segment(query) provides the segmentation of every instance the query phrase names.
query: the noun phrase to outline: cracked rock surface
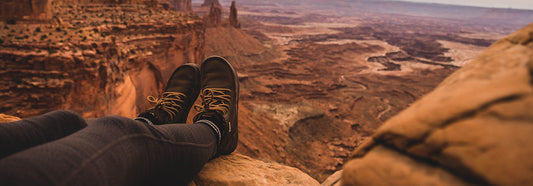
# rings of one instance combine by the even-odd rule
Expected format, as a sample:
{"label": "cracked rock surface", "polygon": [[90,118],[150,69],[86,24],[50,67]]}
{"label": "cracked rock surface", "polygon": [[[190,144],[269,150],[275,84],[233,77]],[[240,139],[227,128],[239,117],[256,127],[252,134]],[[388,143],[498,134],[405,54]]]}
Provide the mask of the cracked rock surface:
{"label": "cracked rock surface", "polygon": [[371,139],[355,150],[344,167],[342,181],[343,185],[398,185],[529,185],[533,183],[533,118],[533,23],[524,28],[496,42],[474,60],[448,77],[434,90],[397,115],[388,120],[374,135]]}

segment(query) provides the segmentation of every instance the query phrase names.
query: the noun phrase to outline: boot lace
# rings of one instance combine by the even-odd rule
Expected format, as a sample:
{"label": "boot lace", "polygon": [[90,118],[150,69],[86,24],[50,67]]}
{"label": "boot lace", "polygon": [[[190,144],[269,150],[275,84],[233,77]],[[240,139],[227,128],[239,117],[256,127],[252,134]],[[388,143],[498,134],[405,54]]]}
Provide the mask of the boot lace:
{"label": "boot lace", "polygon": [[155,104],[152,108],[159,109],[160,109],[168,113],[170,117],[170,120],[173,120],[177,113],[181,110],[183,110],[182,106],[186,97],[186,95],[182,93],[176,92],[164,92],[162,96],[163,97],[159,99],[152,96],[148,96],[147,98],[149,102]]}
{"label": "boot lace", "polygon": [[231,96],[230,95],[231,90],[230,89],[220,88],[205,88],[202,92],[201,97],[202,101],[202,105],[195,105],[195,109],[199,112],[203,112],[211,110],[216,110],[221,111],[223,115],[229,112],[230,107],[229,105]]}

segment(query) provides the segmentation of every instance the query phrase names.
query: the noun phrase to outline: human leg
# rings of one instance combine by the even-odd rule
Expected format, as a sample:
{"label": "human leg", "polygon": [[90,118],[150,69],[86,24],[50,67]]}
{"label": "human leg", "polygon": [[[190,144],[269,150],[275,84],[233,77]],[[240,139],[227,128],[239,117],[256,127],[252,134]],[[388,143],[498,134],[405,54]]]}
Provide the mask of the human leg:
{"label": "human leg", "polygon": [[187,183],[216,152],[216,136],[208,126],[203,124],[175,124],[155,126],[122,117],[115,116],[113,117],[106,117],[91,121],[87,127],[67,137],[20,152],[0,160],[0,185],[139,185],[150,184],[165,185],[170,184],[177,185]]}
{"label": "human leg", "polygon": [[73,133],[87,126],[86,122],[82,117],[75,113],[70,111],[54,111],[43,115],[8,123],[0,123],[0,159],[9,155],[23,150],[32,147],[64,137]]}

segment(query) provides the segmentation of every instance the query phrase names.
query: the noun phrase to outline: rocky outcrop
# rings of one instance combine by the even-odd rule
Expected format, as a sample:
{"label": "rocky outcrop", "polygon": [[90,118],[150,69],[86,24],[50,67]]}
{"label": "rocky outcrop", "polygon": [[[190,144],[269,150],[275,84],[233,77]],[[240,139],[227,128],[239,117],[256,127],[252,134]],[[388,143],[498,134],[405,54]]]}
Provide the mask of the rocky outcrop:
{"label": "rocky outcrop", "polygon": [[234,154],[219,157],[208,162],[190,185],[274,185],[305,185],[310,186],[315,185],[319,185],[319,183],[308,175],[295,168],[272,162],[265,162],[257,160],[242,155]]}
{"label": "rocky outcrop", "polygon": [[372,138],[355,150],[344,167],[342,181],[343,185],[468,185],[472,184],[487,185],[529,185],[533,183],[533,159],[533,141],[531,137],[533,129],[533,23],[517,32],[496,42],[474,60],[444,80],[435,90],[413,104],[408,108],[392,118],[379,128]]}
{"label": "rocky outcrop", "polygon": [[230,7],[230,9],[229,22],[230,26],[237,28],[240,28],[241,26],[239,21],[238,20],[237,14],[237,10],[236,6],[235,1],[232,1],[232,3]]}
{"label": "rocky outcrop", "polygon": [[171,5],[170,8],[176,11],[183,12],[191,12],[193,11],[192,4],[191,0],[168,0],[169,4]]}
{"label": "rocky outcrop", "polygon": [[218,0],[204,0],[204,3],[201,4],[201,7],[208,7],[215,6],[220,8],[221,6],[221,5]]}
{"label": "rocky outcrop", "polygon": [[76,111],[85,117],[98,117],[106,115],[122,115],[131,118],[151,105],[145,100],[146,96],[160,94],[166,81],[175,68],[185,63],[199,63],[203,57],[204,35],[205,28],[201,19],[171,11],[154,11],[143,5],[112,6],[108,5],[93,5],[89,6],[73,6],[57,7],[57,15],[69,26],[45,25],[10,25],[10,29],[16,30],[15,39],[3,41],[0,46],[0,112],[21,117],[28,117],[59,109],[68,109]]}
{"label": "rocky outcrop", "polygon": [[211,5],[210,10],[208,14],[204,16],[204,22],[207,28],[208,27],[216,27],[220,26],[222,21],[221,16],[222,14],[221,9],[219,6]]}
{"label": "rocky outcrop", "polygon": [[2,0],[0,3],[0,21],[15,20],[47,20],[52,18],[51,5],[51,0]]}

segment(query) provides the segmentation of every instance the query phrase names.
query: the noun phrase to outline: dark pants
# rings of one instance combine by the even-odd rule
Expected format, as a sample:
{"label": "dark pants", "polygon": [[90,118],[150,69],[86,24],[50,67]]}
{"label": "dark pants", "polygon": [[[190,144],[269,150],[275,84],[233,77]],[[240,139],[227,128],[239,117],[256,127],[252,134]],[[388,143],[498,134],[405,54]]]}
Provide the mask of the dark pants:
{"label": "dark pants", "polygon": [[209,159],[213,157],[216,151],[216,137],[211,128],[204,124],[171,124],[154,126],[130,119],[118,116],[105,117],[98,119],[85,120],[75,113],[68,111],[56,111],[44,115],[15,122],[0,124],[0,170],[0,185],[117,185],[184,185],[192,179]]}

